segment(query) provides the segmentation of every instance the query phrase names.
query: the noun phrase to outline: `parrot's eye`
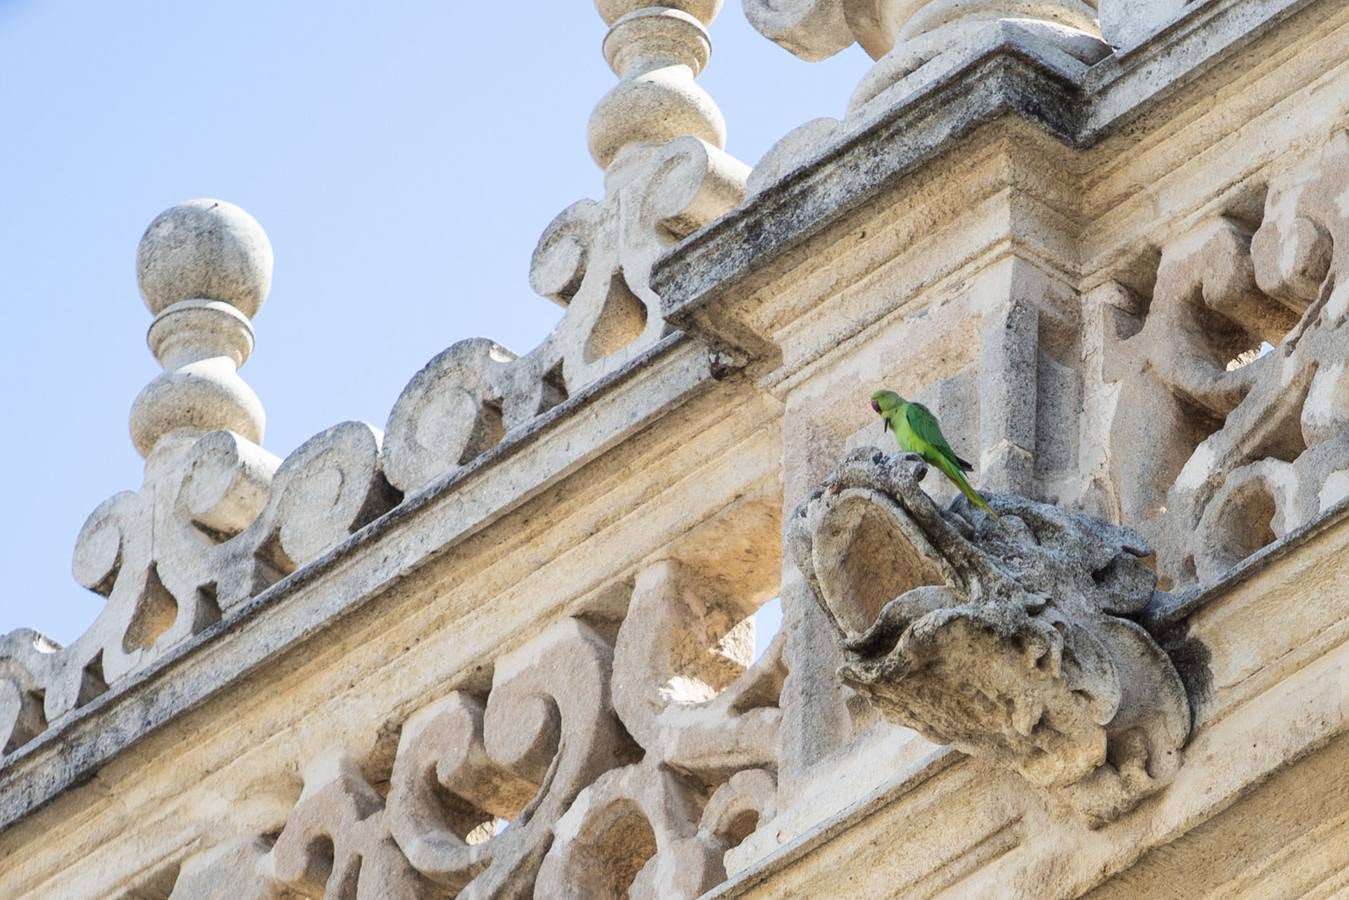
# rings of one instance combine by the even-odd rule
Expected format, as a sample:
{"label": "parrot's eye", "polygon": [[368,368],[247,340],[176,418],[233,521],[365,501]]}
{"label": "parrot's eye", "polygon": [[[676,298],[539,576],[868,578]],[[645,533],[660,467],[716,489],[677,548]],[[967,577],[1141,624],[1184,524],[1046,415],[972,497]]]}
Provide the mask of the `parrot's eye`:
{"label": "parrot's eye", "polygon": [[871,402],[871,406],[876,413],[881,413],[882,411],[879,402],[874,399]]}

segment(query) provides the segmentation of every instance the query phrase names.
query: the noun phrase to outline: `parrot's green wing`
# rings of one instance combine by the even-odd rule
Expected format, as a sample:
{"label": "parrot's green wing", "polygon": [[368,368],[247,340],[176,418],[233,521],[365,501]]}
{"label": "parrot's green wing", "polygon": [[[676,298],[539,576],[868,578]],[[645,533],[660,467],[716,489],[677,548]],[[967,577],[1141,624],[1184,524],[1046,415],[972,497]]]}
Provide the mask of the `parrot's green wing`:
{"label": "parrot's green wing", "polygon": [[904,412],[910,429],[917,437],[931,445],[962,470],[972,472],[972,465],[958,456],[950,446],[941,431],[937,418],[924,405],[917,403],[909,403]]}

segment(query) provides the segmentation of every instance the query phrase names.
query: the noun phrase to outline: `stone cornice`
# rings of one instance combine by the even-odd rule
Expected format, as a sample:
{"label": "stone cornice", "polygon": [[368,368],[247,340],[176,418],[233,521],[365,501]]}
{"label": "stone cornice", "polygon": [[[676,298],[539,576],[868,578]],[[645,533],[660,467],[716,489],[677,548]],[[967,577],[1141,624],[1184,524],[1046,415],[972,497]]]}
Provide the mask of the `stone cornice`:
{"label": "stone cornice", "polygon": [[506,437],[500,444],[461,468],[447,474],[328,551],[254,597],[230,615],[75,710],[9,756],[0,772],[0,830],[22,819],[65,790],[82,783],[116,755],[369,602],[444,551],[474,535],[625,439],[714,387],[726,373],[716,366],[703,347],[682,333],[674,333],[627,364]]}
{"label": "stone cornice", "polygon": [[715,300],[872,199],[978,128],[1010,115],[1028,121],[1069,146],[1085,150],[1136,121],[1152,108],[1295,15],[1324,4],[1324,0],[1211,0],[1125,54],[1108,58],[1090,68],[1037,46],[1014,28],[1003,29],[999,39],[971,51],[969,59],[937,82],[926,84],[857,130],[845,129],[843,139],[667,252],[653,267],[652,281],[667,319],[690,328]]}

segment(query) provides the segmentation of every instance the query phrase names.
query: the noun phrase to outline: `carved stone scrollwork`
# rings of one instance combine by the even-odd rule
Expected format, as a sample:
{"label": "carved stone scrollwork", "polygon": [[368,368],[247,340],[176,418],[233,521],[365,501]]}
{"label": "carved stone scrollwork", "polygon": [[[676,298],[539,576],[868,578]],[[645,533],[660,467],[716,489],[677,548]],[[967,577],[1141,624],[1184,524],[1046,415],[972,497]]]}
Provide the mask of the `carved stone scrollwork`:
{"label": "carved stone scrollwork", "polygon": [[[1349,216],[1341,199],[1349,174],[1349,135],[1340,133],[1319,154],[1271,181],[1263,221],[1253,236],[1227,217],[1206,221],[1165,247],[1153,296],[1137,335],[1119,343],[1106,367],[1107,378],[1120,383],[1120,396],[1111,428],[1112,478],[1122,517],[1145,531],[1157,549],[1158,569],[1178,587],[1213,580],[1256,551],[1316,518],[1349,495],[1349,362],[1344,331],[1349,311]],[[1154,449],[1144,457],[1132,451],[1144,433]]]}
{"label": "carved stone scrollwork", "polygon": [[991,501],[1002,522],[973,510],[962,498],[948,510],[939,509],[918,484],[927,470],[919,459],[863,448],[850,454],[819,491],[798,508],[789,527],[789,551],[841,636],[845,659],[840,675],[891,719],[937,741],[1011,769],[1075,807],[1096,827],[1113,820],[1168,782],[1180,764],[1180,750],[1190,731],[1190,711],[1185,690],[1169,659],[1143,628],[1131,620],[1152,599],[1155,577],[1140,559],[1148,552],[1140,536],[1130,530],[1011,495],[995,495]]}
{"label": "carved stone scrollwork", "polygon": [[646,752],[641,762],[608,773],[582,792],[557,826],[558,838],[540,873],[543,883],[566,886],[558,896],[582,898],[620,896],[695,897],[726,878],[723,855],[775,814],[778,703],[785,671],[781,658],[782,640],[777,640],[754,666],[748,666],[753,633],[738,633],[734,624],[753,610],[740,609],[676,561],[659,561],[640,572],[615,650],[615,707],[625,726]]}
{"label": "carved stone scrollwork", "polygon": [[657,296],[649,285],[650,269],[660,253],[674,242],[736,206],[743,195],[748,167],[696,137],[682,137],[625,157],[610,178],[609,195],[603,202],[583,201],[564,210],[543,233],[533,257],[530,279],[536,291],[563,306],[567,312],[551,336],[522,358],[486,338],[458,342],[429,362],[409,383],[395,405],[387,425],[386,466],[391,483],[409,494],[464,466],[500,442],[508,431],[523,425],[591,383],[623,366],[668,333]]}
{"label": "carved stone scrollwork", "polygon": [[453,472],[495,445],[509,432],[626,364],[669,332],[649,276],[656,258],[672,244],[737,206],[743,198],[749,168],[724,152],[725,124],[716,105],[694,79],[711,54],[706,28],[722,4],[708,0],[642,4],[633,0],[601,0],[597,5],[609,28],[604,54],[621,81],[598,103],[588,127],[592,155],[606,171],[604,199],[579,201],[561,212],[542,233],[532,259],[530,277],[533,290],[564,308],[563,320],[541,345],[521,357],[484,338],[460,342],[434,358],[406,387],[388,420],[387,467],[392,484],[409,493]]}
{"label": "carved stone scrollwork", "polygon": [[383,799],[368,783],[353,761],[334,753],[312,761],[305,771],[303,794],[270,852],[258,862],[259,872],[277,884],[305,897],[357,898],[414,898],[424,895],[421,878],[398,849],[386,828]]}
{"label": "carved stone scrollwork", "polygon": [[131,416],[133,442],[146,459],[145,487],[113,497],[94,511],[77,540],[74,568],[79,583],[109,598],[96,624],[70,647],[36,652],[29,637],[16,633],[0,649],[0,734],[8,751],[107,687],[204,630],[258,592],[348,537],[401,500],[476,460],[515,429],[626,364],[669,332],[649,278],[654,261],[666,247],[739,204],[749,169],[723,152],[726,129],[714,102],[693,80],[711,53],[706,27],[720,9],[720,0],[679,0],[653,5],[622,0],[601,0],[597,5],[610,29],[603,51],[621,82],[598,104],[589,127],[592,152],[606,172],[605,198],[572,205],[548,227],[535,253],[530,280],[539,292],[567,309],[560,326],[535,350],[520,358],[485,338],[459,342],[434,358],[408,384],[389,415],[388,437],[362,423],[344,423],[309,440],[283,463],[261,447],[265,418],[261,403],[237,372],[253,351],[252,319],[266,299],[272,272],[271,246],[260,226],[242,210],[218,200],[190,201],[155,218],[142,240],[138,257],[140,286],[152,314],[149,345],[165,370],[136,397]]}
{"label": "carved stone scrollwork", "polygon": [[722,596],[677,561],[656,561],[641,573],[615,646],[593,627],[568,618],[496,661],[487,698],[457,690],[414,713],[402,726],[386,797],[379,795],[355,760],[340,753],[324,754],[305,767],[303,792],[273,843],[261,837],[229,841],[184,863],[173,897],[180,900],[205,897],[221,883],[247,885],[250,897],[600,897],[695,897],[725,878],[724,854],[775,813],[777,704],[784,674],[778,641],[755,666],[748,666],[753,636],[740,623],[750,611],[734,598]]}
{"label": "carved stone scrollwork", "polygon": [[1197,445],[1246,397],[1260,372],[1273,361],[1261,358],[1234,369],[1229,363],[1262,341],[1278,342],[1297,319],[1296,312],[1259,294],[1249,256],[1250,234],[1237,223],[1221,216],[1204,223],[1164,248],[1146,319],[1137,334],[1116,344],[1106,366],[1105,379],[1121,384],[1121,393],[1111,428],[1111,444],[1122,449],[1146,432],[1153,448],[1149,453],[1114,452],[1111,456],[1112,482],[1116,485],[1122,521],[1140,525],[1168,508],[1166,494]]}
{"label": "carved stone scrollwork", "polygon": [[233,432],[211,432],[192,442],[159,448],[147,465],[147,487],[140,492],[119,494],[100,506],[89,518],[77,542],[75,573],[83,585],[107,596],[107,603],[94,624],[78,641],[45,657],[45,717],[48,722],[82,704],[112,682],[147,665],[169,649],[219,620],[224,613],[337,543],[395,504],[397,495],[384,480],[380,463],[380,433],[364,423],[343,423],[309,440],[282,463],[252,442]]}
{"label": "carved stone scrollwork", "polygon": [[[421,872],[467,897],[527,895],[553,836],[553,826],[579,792],[605,771],[635,757],[638,752],[620,728],[609,699],[612,650],[598,633],[570,620],[498,662],[492,691],[484,709],[459,696],[426,712],[404,732],[394,770],[390,796],[390,827],[399,845]],[[473,829],[496,824],[496,818],[510,819],[512,824],[499,834],[473,834]],[[434,794],[449,792],[452,817],[445,817],[446,804]]]}
{"label": "carved stone scrollwork", "polygon": [[[18,629],[0,638],[0,753],[10,753],[45,730],[47,721],[44,705],[44,694],[50,679],[50,671],[53,658],[59,648],[41,635],[29,629]],[[100,689],[102,685],[88,685],[84,692],[86,697]]]}
{"label": "carved stone scrollwork", "polygon": [[143,488],[115,495],[94,509],[77,538],[72,572],[79,583],[107,599],[93,626],[65,649],[30,632],[13,632],[0,645],[0,733],[5,753],[14,750],[59,718],[220,620],[228,611],[303,564],[312,560],[391,507],[399,500],[382,475],[380,431],[362,423],[343,423],[310,439],[283,462],[260,446],[264,417],[260,402],[237,372],[254,348],[250,319],[261,307],[271,281],[271,249],[260,226],[241,209],[219,201],[192,201],[165,212],[149,226],[139,249],[140,285],[147,305],[156,316],[149,333],[150,348],[166,369],[136,398],[131,415],[133,441],[146,458]]}

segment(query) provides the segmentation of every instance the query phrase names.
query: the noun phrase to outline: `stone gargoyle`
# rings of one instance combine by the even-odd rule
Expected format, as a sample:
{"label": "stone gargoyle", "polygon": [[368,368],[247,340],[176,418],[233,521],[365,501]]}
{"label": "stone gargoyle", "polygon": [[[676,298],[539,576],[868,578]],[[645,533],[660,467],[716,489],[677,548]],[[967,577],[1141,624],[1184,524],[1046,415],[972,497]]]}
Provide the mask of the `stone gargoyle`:
{"label": "stone gargoyle", "polygon": [[788,527],[788,549],[818,601],[840,634],[844,662],[839,675],[888,719],[914,729],[928,739],[1010,768],[1083,813],[1093,828],[1112,821],[1167,784],[1177,769],[1192,722],[1187,693],[1168,656],[1131,616],[1141,613],[1154,594],[1155,576],[1142,560],[1150,551],[1135,531],[1008,494],[989,497],[1001,519],[976,510],[963,497],[943,510],[919,487],[927,467],[918,457],[863,448],[850,453],[819,490],[797,508]]}

